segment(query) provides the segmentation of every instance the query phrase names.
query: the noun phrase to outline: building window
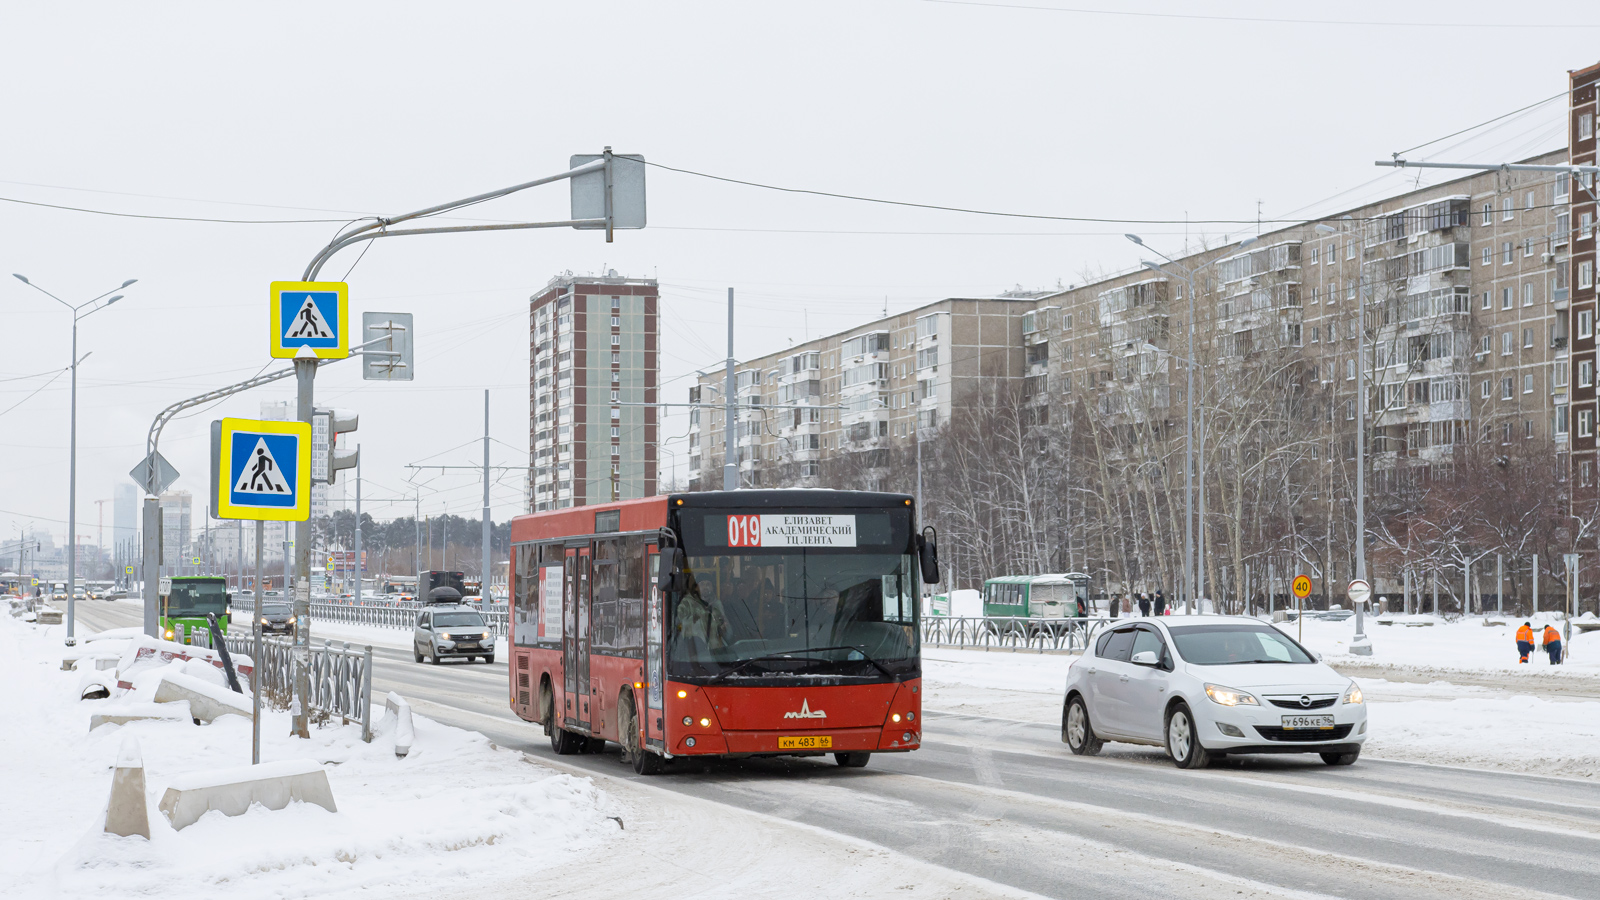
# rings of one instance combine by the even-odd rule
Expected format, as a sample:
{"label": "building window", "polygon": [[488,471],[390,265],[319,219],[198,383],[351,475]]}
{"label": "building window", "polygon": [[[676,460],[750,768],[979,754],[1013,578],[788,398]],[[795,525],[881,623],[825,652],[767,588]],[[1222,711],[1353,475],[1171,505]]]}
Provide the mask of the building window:
{"label": "building window", "polygon": [[1491,309],[1491,305],[1490,292],[1484,291],[1481,296],[1481,309],[1486,310]]}
{"label": "building window", "polygon": [[1346,380],[1354,380],[1356,376],[1356,362],[1353,358],[1346,360]]}
{"label": "building window", "polygon": [[1534,378],[1532,374],[1524,374],[1523,379],[1523,394],[1529,394],[1533,393],[1534,387]]}
{"label": "building window", "polygon": [[1578,287],[1581,289],[1591,288],[1593,285],[1593,261],[1582,261],[1578,267]]}
{"label": "building window", "polygon": [[1585,113],[1579,116],[1578,125],[1578,134],[1580,140],[1587,140],[1593,137],[1593,115],[1590,113]]}
{"label": "building window", "polygon": [[[1578,437],[1593,437],[1594,410],[1590,409],[1582,409],[1577,413]],[[1588,462],[1583,462],[1584,472],[1583,484],[1589,484]]]}
{"label": "building window", "polygon": [[1593,335],[1593,310],[1580,310],[1577,316],[1577,337],[1581,339],[1591,338]]}
{"label": "building window", "polygon": [[1481,225],[1488,226],[1492,224],[1492,213],[1493,207],[1491,203],[1486,203],[1482,205],[1481,214]]}
{"label": "building window", "polygon": [[1501,356],[1507,356],[1512,354],[1514,347],[1514,338],[1512,333],[1508,331],[1503,333],[1501,343],[1502,345]]}
{"label": "building window", "polygon": [[1535,201],[1535,191],[1527,191],[1525,198],[1525,210],[1530,211],[1534,210],[1536,204]]}
{"label": "building window", "polygon": [[1512,308],[1513,304],[1513,299],[1512,288],[1508,287],[1504,287],[1501,291],[1501,310],[1508,310]]}
{"label": "building window", "polygon": [[620,353],[614,351],[611,355],[611,365],[616,366],[620,366]]}
{"label": "building window", "polygon": [[1346,260],[1352,260],[1355,258],[1356,250],[1356,241],[1352,241],[1347,243],[1346,248]]}
{"label": "building window", "polygon": [[1508,196],[1503,198],[1501,202],[1502,208],[1502,219],[1508,221],[1513,218],[1513,199]]}
{"label": "building window", "polygon": [[1533,244],[1531,239],[1525,238],[1523,242],[1523,258],[1531,257]]}
{"label": "building window", "polygon": [[1556,179],[1555,200],[1558,202],[1562,201],[1569,196],[1569,176],[1566,174],[1559,174]]}
{"label": "building window", "polygon": [[1502,265],[1508,265],[1512,263],[1514,257],[1513,244],[1509,240],[1502,243]]}
{"label": "building window", "polygon": [[1502,377],[1500,397],[1501,400],[1509,400],[1513,398],[1514,392],[1514,380],[1510,377]]}
{"label": "building window", "polygon": [[1523,348],[1528,349],[1533,347],[1533,328],[1523,328]]}
{"label": "building window", "polygon": [[1582,213],[1580,216],[1579,239],[1587,239],[1593,236],[1593,213]]}
{"label": "building window", "polygon": [[1534,287],[1532,282],[1527,282],[1522,287],[1523,301],[1522,306],[1527,307],[1533,306],[1534,301]]}
{"label": "building window", "polygon": [[1553,366],[1552,373],[1552,390],[1566,387],[1568,383],[1568,366],[1566,362],[1558,362]]}
{"label": "building window", "polygon": [[1564,435],[1568,433],[1568,407],[1564,405],[1557,407],[1555,411],[1554,426],[1554,432],[1559,435]]}
{"label": "building window", "polygon": [[1488,246],[1486,246],[1481,249],[1481,265],[1486,266],[1491,265],[1492,249]]}
{"label": "building window", "polygon": [[610,327],[615,328],[620,328],[620,317],[614,315],[610,317]]}
{"label": "building window", "polygon": [[1480,383],[1480,397],[1483,399],[1489,399],[1490,395],[1490,382],[1486,379]]}

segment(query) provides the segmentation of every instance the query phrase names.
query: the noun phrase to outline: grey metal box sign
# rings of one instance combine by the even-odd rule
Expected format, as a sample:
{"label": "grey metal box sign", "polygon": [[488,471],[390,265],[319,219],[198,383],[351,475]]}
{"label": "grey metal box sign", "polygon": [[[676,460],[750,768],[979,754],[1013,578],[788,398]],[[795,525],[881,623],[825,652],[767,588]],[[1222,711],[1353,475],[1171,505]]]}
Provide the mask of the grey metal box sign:
{"label": "grey metal box sign", "polygon": [[[613,229],[641,229],[646,226],[645,165],[643,156],[636,154],[612,154],[612,203]],[[606,214],[605,197],[606,180],[604,170],[598,170],[571,178],[571,219],[604,219]],[[570,167],[574,168],[604,158],[602,154],[579,154],[571,156]],[[578,228],[601,229],[603,224],[574,226]]]}
{"label": "grey metal box sign", "polygon": [[[363,317],[363,329],[362,342],[367,345],[362,351],[363,380],[398,381],[414,381],[414,338],[413,315],[408,313],[364,312]],[[370,343],[380,339],[388,339],[375,343]]]}

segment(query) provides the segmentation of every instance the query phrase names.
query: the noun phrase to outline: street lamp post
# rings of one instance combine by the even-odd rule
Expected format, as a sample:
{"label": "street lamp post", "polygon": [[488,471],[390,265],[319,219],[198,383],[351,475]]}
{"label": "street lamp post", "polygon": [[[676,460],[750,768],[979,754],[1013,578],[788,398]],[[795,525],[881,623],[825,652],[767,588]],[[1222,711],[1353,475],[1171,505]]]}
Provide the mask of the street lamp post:
{"label": "street lamp post", "polygon": [[76,464],[76,389],[78,364],[82,361],[77,354],[78,321],[119,301],[124,295],[113,296],[102,305],[100,301],[116,290],[122,290],[135,283],[138,279],[128,279],[118,288],[74,306],[34,284],[25,276],[13,273],[15,278],[60,303],[72,312],[72,351],[70,403],[68,544],[67,570],[67,594],[66,645],[75,645],[75,586],[77,538],[75,530]]}
{"label": "street lamp post", "polygon": [[[1197,529],[1195,523],[1195,484],[1197,468],[1195,441],[1195,405],[1196,387],[1195,342],[1196,319],[1195,310],[1195,270],[1180,265],[1168,255],[1147,246],[1139,236],[1131,233],[1124,236],[1129,240],[1162,256],[1188,286],[1188,313],[1186,374],[1187,378],[1185,436],[1185,495],[1184,546],[1185,613],[1193,612],[1195,596],[1201,582],[1203,547],[1203,529]],[[1143,268],[1171,277],[1175,274],[1161,265],[1150,261],[1140,261]],[[1199,458],[1198,471],[1203,491],[1204,461],[1202,445]],[[1258,240],[1252,236],[1241,241],[1235,249],[1243,249]],[[1220,258],[1205,265],[1214,265]]]}

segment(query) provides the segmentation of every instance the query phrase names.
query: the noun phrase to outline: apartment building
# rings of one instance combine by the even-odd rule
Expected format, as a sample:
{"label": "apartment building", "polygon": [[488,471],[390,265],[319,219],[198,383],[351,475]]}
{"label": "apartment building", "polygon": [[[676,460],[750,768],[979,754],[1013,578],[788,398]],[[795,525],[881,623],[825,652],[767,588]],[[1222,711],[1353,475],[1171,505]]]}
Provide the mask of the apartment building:
{"label": "apartment building", "polygon": [[[826,462],[850,459],[869,470],[883,467],[885,451],[914,441],[919,429],[936,429],[964,405],[978,402],[984,386],[1012,382],[1023,375],[1022,323],[1041,294],[1020,292],[993,298],[950,298],[738,364],[735,385],[735,452],[742,486],[818,486],[824,477]],[[702,376],[690,390],[689,479],[691,490],[719,489],[722,484],[725,375],[720,371]]]}
{"label": "apartment building", "polygon": [[603,276],[558,275],[530,300],[530,454],[528,480],[531,512],[655,495],[658,475],[659,295],[656,280],[627,278],[612,270]]}

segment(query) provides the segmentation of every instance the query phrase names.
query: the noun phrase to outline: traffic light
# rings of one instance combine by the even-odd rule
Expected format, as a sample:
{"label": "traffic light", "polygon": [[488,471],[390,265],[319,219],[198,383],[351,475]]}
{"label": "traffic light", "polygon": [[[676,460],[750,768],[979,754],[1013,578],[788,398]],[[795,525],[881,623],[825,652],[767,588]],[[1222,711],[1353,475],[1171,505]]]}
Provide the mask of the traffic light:
{"label": "traffic light", "polygon": [[346,409],[318,409],[314,413],[314,439],[318,430],[316,426],[321,423],[315,421],[320,418],[326,420],[326,473],[323,480],[329,484],[335,483],[338,474],[341,470],[353,468],[358,464],[359,450],[354,448],[340,450],[337,446],[340,435],[356,431],[359,424],[359,416],[357,412]]}

